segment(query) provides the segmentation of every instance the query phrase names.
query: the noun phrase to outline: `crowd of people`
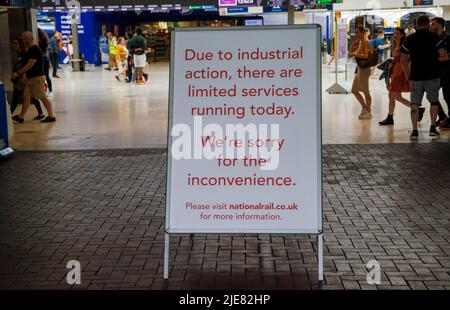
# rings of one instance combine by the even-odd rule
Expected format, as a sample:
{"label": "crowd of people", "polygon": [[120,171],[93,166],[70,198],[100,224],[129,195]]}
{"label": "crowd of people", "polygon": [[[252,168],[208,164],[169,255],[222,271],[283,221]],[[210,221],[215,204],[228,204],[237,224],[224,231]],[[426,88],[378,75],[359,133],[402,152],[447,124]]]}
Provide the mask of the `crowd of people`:
{"label": "crowd of people", "polygon": [[[397,101],[401,103],[410,109],[412,128],[410,140],[418,140],[417,124],[422,120],[425,110],[422,106],[424,94],[430,103],[430,109],[431,123],[429,133],[433,138],[440,135],[437,128],[444,129],[450,128],[450,119],[440,103],[439,98],[439,92],[442,88],[449,114],[450,110],[450,38],[445,31],[445,20],[439,17],[431,19],[425,15],[420,15],[416,21],[416,29],[410,26],[405,30],[397,27],[394,32],[392,44],[388,44],[383,40],[384,32],[379,30],[377,38],[371,42],[368,37],[368,31],[362,27],[356,27],[355,38],[350,48],[349,56],[355,58],[357,67],[352,87],[352,92],[361,106],[360,119],[372,119],[372,100],[369,84],[369,79],[375,67],[382,62],[384,50],[391,48],[392,56],[387,67],[387,87],[389,94],[389,111],[386,118],[378,123],[381,125],[393,125],[395,106]],[[401,93],[410,93],[410,100],[403,97]]]}
{"label": "crowd of people", "polygon": [[136,85],[144,85],[148,80],[148,74],[144,72],[147,62],[147,55],[150,51],[150,48],[148,48],[141,28],[137,28],[135,34],[127,33],[125,37],[120,37],[117,39],[110,31],[107,34],[109,49],[109,58],[107,70],[112,70],[119,71],[114,76],[119,81],[123,81],[126,83],[131,83],[134,81]]}
{"label": "crowd of people", "polygon": [[[38,120],[44,123],[50,123],[56,121],[51,101],[48,98],[52,96],[53,86],[49,73],[51,66],[53,69],[53,77],[58,78],[57,74],[58,62],[60,55],[60,47],[59,43],[60,37],[57,31],[53,33],[52,39],[49,39],[45,32],[38,28],[38,40],[37,42],[30,31],[23,32],[20,37],[14,40],[12,44],[17,56],[13,69],[11,80],[13,83],[13,94],[10,106],[12,116],[21,100],[22,100],[22,108],[19,114],[14,115],[11,119],[22,124],[31,103],[36,107],[37,115],[32,120]],[[47,112],[47,116],[44,115],[41,106],[41,101]]]}
{"label": "crowd of people", "polygon": [[[394,125],[394,114],[397,101],[410,109],[412,128],[410,138],[415,141],[418,137],[418,122],[422,121],[426,109],[421,105],[425,94],[430,104],[430,113],[431,121],[429,135],[435,137],[440,135],[438,129],[450,129],[450,58],[450,36],[445,33],[445,20],[439,17],[431,19],[425,15],[420,15],[417,19],[415,28],[408,24],[408,29],[395,28],[391,43],[384,40],[384,30],[379,30],[373,40],[369,40],[370,31],[361,27],[356,27],[354,40],[350,45],[349,56],[356,60],[357,66],[351,90],[361,107],[360,119],[372,119],[372,99],[369,80],[377,66],[382,66],[385,59],[384,52],[390,48],[392,58],[386,61],[385,71],[388,94],[388,116],[378,124],[383,125]],[[10,108],[14,121],[23,123],[25,115],[32,103],[38,114],[33,118],[42,122],[56,122],[51,101],[53,86],[49,71],[52,70],[52,78],[59,78],[58,71],[62,47],[61,33],[54,31],[49,39],[45,32],[38,28],[37,43],[31,32],[25,32],[18,38],[12,42],[17,58],[12,76],[14,87]],[[150,50],[147,44],[141,28],[137,28],[134,34],[127,33],[125,37],[116,38],[111,32],[107,33],[109,48],[109,60],[107,70],[114,70],[114,76],[118,81],[143,85],[148,81],[148,75],[144,71],[147,64],[147,54]],[[442,87],[447,113],[439,102],[439,92]],[[19,114],[13,115],[22,99],[23,105]],[[406,99],[402,93],[410,93],[410,98]],[[41,102],[47,112],[46,117],[41,107]]]}

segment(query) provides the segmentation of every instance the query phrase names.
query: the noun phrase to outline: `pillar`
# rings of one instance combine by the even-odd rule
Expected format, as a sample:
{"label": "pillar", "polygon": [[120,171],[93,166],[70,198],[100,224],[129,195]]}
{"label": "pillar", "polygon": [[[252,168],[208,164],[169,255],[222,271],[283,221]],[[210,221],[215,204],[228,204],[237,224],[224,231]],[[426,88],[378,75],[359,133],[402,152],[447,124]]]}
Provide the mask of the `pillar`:
{"label": "pillar", "polygon": [[293,5],[289,5],[288,8],[288,25],[292,25],[295,24],[295,6]]}
{"label": "pillar", "polygon": [[443,6],[443,17],[446,21],[450,21],[450,6]]}

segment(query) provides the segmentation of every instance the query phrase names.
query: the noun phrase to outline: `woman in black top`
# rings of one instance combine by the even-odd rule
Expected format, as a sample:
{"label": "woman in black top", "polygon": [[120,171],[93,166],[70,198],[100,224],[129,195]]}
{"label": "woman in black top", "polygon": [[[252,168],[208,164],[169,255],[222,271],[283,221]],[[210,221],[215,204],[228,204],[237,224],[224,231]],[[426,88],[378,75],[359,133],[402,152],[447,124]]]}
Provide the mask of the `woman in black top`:
{"label": "woman in black top", "polygon": [[39,42],[38,44],[44,56],[44,72],[49,92],[50,93],[52,93],[52,82],[49,75],[50,63],[49,48],[48,50],[49,43],[49,39],[45,32],[42,29],[38,28],[38,34]]}

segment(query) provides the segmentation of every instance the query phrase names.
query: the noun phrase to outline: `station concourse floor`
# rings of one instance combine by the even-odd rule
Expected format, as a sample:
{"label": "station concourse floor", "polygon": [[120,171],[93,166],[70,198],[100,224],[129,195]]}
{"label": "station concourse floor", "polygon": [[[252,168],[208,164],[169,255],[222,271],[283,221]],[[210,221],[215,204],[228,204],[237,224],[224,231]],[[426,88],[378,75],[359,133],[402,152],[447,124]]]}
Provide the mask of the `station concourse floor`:
{"label": "station concourse floor", "polygon": [[[64,66],[59,79],[53,79],[54,87],[54,95],[53,100],[57,118],[57,123],[45,124],[31,121],[36,112],[32,106],[28,111],[25,124],[14,124],[13,148],[20,150],[52,150],[130,148],[143,148],[166,147],[167,134],[169,66],[167,62],[156,62],[147,67],[150,83],[144,86],[131,85],[118,82],[114,77],[117,71],[107,71],[100,68],[90,67],[86,72],[72,72],[69,67]],[[383,81],[376,78],[370,78],[373,100],[373,120],[358,120],[361,108],[352,94],[328,94],[324,91],[334,83],[334,68],[325,66],[323,68],[323,112],[322,119],[324,144],[373,143],[409,143],[410,118],[408,109],[398,102],[395,117],[395,125],[382,127],[377,123],[386,117],[388,106],[387,91]],[[425,142],[432,141],[426,132],[430,128],[429,103],[424,100],[424,105],[427,109],[422,123],[420,141]],[[441,136],[438,142],[448,142],[450,138],[450,131],[441,131]],[[348,66],[349,79],[351,82],[354,67]],[[343,79],[345,75],[341,73],[339,77]],[[410,94],[405,94],[406,99]]]}
{"label": "station concourse floor", "polygon": [[[17,152],[8,160],[0,161],[0,289],[133,289],[350,289],[407,289],[450,290],[450,133],[442,131],[441,138],[433,142],[427,135],[429,115],[425,115],[419,143],[409,143],[409,110],[399,104],[395,118],[396,126],[382,127],[377,124],[387,115],[387,93],[382,82],[371,78],[374,100],[374,119],[358,120],[360,109],[352,95],[323,95],[323,182],[324,282],[317,282],[317,238],[309,235],[223,234],[171,235],[170,240],[170,280],[163,280],[163,261],[166,185],[166,151],[168,71],[168,63],[153,63],[149,69],[150,83],[146,86],[125,85],[114,80],[114,73],[97,68],[84,72],[73,73],[65,66],[60,80],[54,79],[57,123],[43,124],[30,121],[35,114],[32,106],[24,124],[16,124],[13,146]],[[69,285],[66,280],[67,262],[77,259],[81,265],[81,285]],[[367,263],[375,259],[380,265],[381,284],[372,285],[367,282]],[[332,68],[324,67],[324,90],[333,82]]]}

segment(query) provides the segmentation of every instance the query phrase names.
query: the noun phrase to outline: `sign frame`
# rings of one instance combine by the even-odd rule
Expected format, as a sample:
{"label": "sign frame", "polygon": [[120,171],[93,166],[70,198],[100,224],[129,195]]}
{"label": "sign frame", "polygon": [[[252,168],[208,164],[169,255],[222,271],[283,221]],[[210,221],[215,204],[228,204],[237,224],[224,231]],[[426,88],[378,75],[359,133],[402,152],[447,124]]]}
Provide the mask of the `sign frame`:
{"label": "sign frame", "polygon": [[[319,281],[323,281],[323,188],[322,157],[323,159],[322,142],[322,72],[321,49],[322,32],[320,24],[304,24],[300,25],[281,25],[259,26],[248,27],[244,26],[230,27],[180,28],[176,28],[172,31],[171,40],[171,51],[169,79],[169,99],[167,141],[167,160],[166,193],[165,228],[164,271],[164,279],[169,279],[169,246],[170,234],[212,234],[306,234],[318,236],[318,263]],[[320,157],[317,161],[317,194],[318,230],[285,230],[279,229],[263,231],[259,229],[225,230],[221,229],[213,230],[176,230],[170,228],[171,179],[172,171],[172,157],[171,150],[172,140],[171,131],[173,124],[174,86],[175,68],[175,46],[176,34],[181,32],[240,31],[288,30],[286,29],[311,30],[316,31],[317,41],[315,45],[317,56],[316,75],[318,80],[316,84],[316,91],[317,105],[316,107],[317,153]]]}
{"label": "sign frame", "polygon": [[9,111],[9,106],[7,102],[6,94],[5,90],[5,86],[1,80],[0,82],[0,159],[6,158],[12,155],[15,151],[10,147],[9,134],[9,122],[10,118]]}

